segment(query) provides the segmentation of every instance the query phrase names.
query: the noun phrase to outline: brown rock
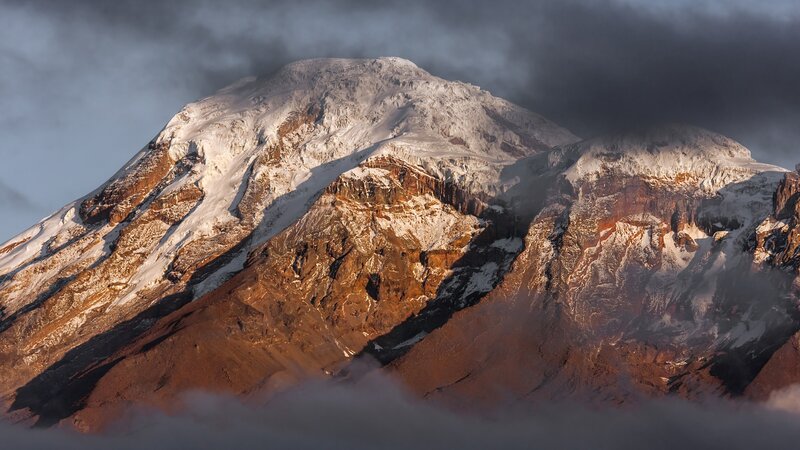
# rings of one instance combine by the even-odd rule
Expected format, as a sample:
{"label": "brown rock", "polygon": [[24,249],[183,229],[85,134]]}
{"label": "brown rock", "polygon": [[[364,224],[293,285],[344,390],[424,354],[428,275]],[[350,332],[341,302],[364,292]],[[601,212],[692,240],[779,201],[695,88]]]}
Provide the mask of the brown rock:
{"label": "brown rock", "polygon": [[101,222],[107,222],[112,225],[116,224],[124,220],[152,191],[168,174],[174,168],[174,163],[169,154],[169,147],[167,143],[151,143],[148,151],[127,174],[115,179],[102,189],[100,193],[86,200],[81,204],[80,213],[83,220],[89,224],[95,224]]}
{"label": "brown rock", "polygon": [[778,220],[782,220],[790,218],[800,219],[800,173],[795,172],[791,173],[787,173],[775,192],[774,199],[774,215]]}

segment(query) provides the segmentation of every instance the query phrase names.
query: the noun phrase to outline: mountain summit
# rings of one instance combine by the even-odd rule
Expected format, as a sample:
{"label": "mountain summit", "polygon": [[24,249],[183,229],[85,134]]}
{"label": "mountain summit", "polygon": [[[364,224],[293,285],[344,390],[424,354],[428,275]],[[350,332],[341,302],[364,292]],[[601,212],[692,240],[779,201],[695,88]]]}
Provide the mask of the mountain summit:
{"label": "mountain summit", "polygon": [[[248,78],[184,108],[122,170],[94,192],[69,205],[0,248],[0,389],[10,418],[46,425],[62,422],[84,430],[101,427],[133,403],[168,407],[184,391],[197,389],[238,394],[273,392],[307,379],[350,374],[353,359],[372,359],[427,397],[497,401],[507,396],[486,397],[487,388],[497,387],[519,398],[593,397],[621,401],[642,394],[743,395],[773,354],[800,328],[795,301],[797,294],[797,174],[754,162],[745,148],[724,137],[692,127],[670,125],[653,131],[583,141],[552,122],[468,84],[442,80],[399,58],[366,60],[321,59],[291,63],[269,79]],[[763,381],[758,396],[789,383]],[[622,375],[630,385],[610,387]]]}

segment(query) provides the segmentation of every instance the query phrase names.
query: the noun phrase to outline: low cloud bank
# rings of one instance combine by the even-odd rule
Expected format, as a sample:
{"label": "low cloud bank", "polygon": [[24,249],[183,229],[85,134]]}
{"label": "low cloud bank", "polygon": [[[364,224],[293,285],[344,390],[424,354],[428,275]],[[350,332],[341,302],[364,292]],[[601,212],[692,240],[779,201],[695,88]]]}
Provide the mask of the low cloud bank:
{"label": "low cloud bank", "polygon": [[276,398],[266,405],[252,406],[231,398],[203,395],[190,396],[186,413],[171,416],[141,411],[117,430],[100,436],[81,435],[60,430],[32,430],[4,424],[0,429],[4,448],[27,449],[53,448],[68,449],[212,449],[216,448],[391,449],[456,448],[460,449],[515,448],[668,449],[681,448],[699,448],[710,449],[795,448],[800,438],[800,416],[788,412],[800,410],[800,386],[776,394],[764,405],[725,402],[701,405],[675,400],[659,400],[638,406],[613,409],[562,405],[552,405],[525,412],[493,414],[489,417],[459,414],[435,407],[411,396],[384,380],[374,380],[357,386],[324,383],[304,386]]}

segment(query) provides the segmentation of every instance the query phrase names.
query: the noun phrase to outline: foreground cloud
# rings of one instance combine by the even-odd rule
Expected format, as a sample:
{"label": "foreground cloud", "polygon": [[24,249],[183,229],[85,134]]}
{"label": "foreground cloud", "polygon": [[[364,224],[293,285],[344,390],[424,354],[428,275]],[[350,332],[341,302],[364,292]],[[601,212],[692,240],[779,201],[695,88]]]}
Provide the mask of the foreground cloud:
{"label": "foreground cloud", "polygon": [[[637,406],[614,409],[559,405],[488,414],[458,414],[412,398],[385,380],[374,380],[357,386],[337,384],[313,384],[296,389],[258,407],[229,398],[195,394],[187,398],[187,412],[171,416],[142,411],[113,431],[101,436],[80,435],[60,430],[31,430],[9,425],[0,427],[4,447],[20,449],[60,448],[65,449],[201,449],[232,448],[363,449],[456,448],[460,449],[515,448],[667,449],[682,448],[724,449],[795,448],[800,437],[799,416],[761,406],[726,403],[699,405],[670,400],[654,401]],[[798,397],[790,393],[792,402]]]}

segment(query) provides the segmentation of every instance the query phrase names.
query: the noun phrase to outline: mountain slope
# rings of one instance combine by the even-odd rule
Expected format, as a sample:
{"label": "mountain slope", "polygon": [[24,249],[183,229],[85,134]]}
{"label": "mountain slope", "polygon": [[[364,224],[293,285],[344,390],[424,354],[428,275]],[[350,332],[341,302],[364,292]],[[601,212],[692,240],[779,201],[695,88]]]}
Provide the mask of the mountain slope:
{"label": "mountain slope", "polygon": [[[287,267],[278,265],[268,275],[292,286],[300,277],[303,287],[287,300],[317,303],[304,296],[324,278],[337,280],[333,291],[352,291],[354,312],[344,310],[337,293],[317,294],[322,318],[312,331],[333,327],[332,335],[313,336],[307,346],[331,339],[338,359],[358,351],[362,344],[426,305],[475,237],[492,228],[480,219],[492,197],[505,189],[499,173],[519,158],[577,140],[570,133],[544,119],[469,85],[438,80],[405,60],[388,58],[375,60],[311,60],[289,65],[270,80],[247,79],[183,109],[144,150],[102,187],[14,239],[0,251],[0,299],[4,309],[0,325],[0,368],[2,391],[13,410],[53,420],[72,413],[84,399],[75,377],[92,371],[153,325],[154,320],[200,297],[214,291],[235,273],[242,272],[247,262],[259,263],[277,241],[287,240],[280,249],[292,263]],[[297,357],[311,359],[311,365],[327,365],[336,358],[295,351]],[[371,312],[375,303],[389,295],[394,301]],[[478,272],[484,285],[499,274]],[[334,260],[315,262],[309,275],[307,258]],[[408,276],[420,280],[418,287],[409,286]],[[342,239],[334,246],[328,232]],[[289,336],[290,345],[307,345]],[[355,272],[345,278],[342,266]],[[348,322],[344,330],[336,329],[340,321]],[[492,288],[481,285],[475,295]],[[397,279],[390,282],[389,269]]]}
{"label": "mountain slope", "polygon": [[781,180],[797,177],[779,168],[754,163],[745,148],[719,135],[688,127],[667,127],[655,131],[589,141],[556,150],[550,161],[566,162],[565,185],[554,190],[550,206],[535,217],[525,239],[525,248],[504,280],[480,305],[462,312],[390,366],[392,372],[426,397],[442,397],[452,402],[568,398],[620,402],[657,395],[677,394],[692,397],[741,395],[770,356],[798,329],[796,270],[774,270],[759,255],[766,245],[754,240],[775,208],[773,195]]}
{"label": "mountain slope", "polygon": [[677,394],[685,397],[762,395],[796,380],[781,368],[795,360],[793,335],[798,332],[797,174],[753,161],[745,147],[713,132],[678,125],[581,141],[559,126],[469,85],[437,79],[403,59],[385,58],[374,60],[310,60],[289,65],[271,79],[246,79],[180,111],[148,146],[106,184],[0,248],[0,390],[12,419],[44,425],[60,423],[87,430],[99,428],[135,404],[174,408],[181,393],[194,389],[245,395],[265,395],[306,379],[336,377],[355,380],[364,375],[359,359],[373,361],[424,396],[463,405],[576,398],[618,403],[648,396]]}

